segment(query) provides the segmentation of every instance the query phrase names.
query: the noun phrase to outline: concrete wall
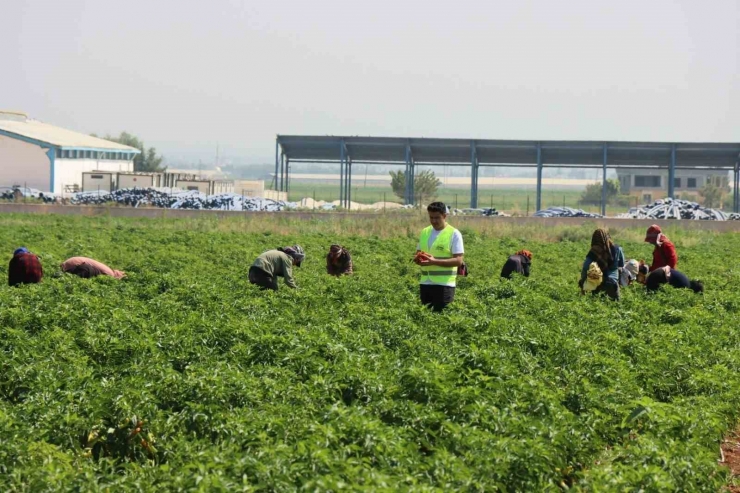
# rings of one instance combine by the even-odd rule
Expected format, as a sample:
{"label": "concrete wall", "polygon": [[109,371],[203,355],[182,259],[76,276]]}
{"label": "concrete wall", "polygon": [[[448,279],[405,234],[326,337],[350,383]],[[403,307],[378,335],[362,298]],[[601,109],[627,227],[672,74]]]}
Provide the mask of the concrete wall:
{"label": "concrete wall", "polygon": [[62,194],[64,190],[64,186],[77,184],[82,189],[82,173],[93,171],[128,172],[132,172],[134,167],[133,160],[115,160],[93,159],[56,159],[54,172],[55,176],[54,183],[54,192]]}
{"label": "concrete wall", "polygon": [[47,149],[42,149],[40,146],[2,135],[0,135],[0,185],[9,187],[15,185],[25,186],[43,191],[50,191],[51,169],[50,161],[46,153]]}
{"label": "concrete wall", "polygon": [[[47,205],[0,203],[0,214],[18,213],[121,217],[144,218],[235,218],[246,215],[253,216],[286,217],[307,220],[319,220],[332,221],[345,219],[366,220],[380,219],[385,215],[377,213],[323,213],[301,212],[254,212],[189,210],[146,208]],[[647,229],[651,224],[658,224],[662,227],[680,227],[686,229],[725,232],[740,232],[740,221],[645,220],[606,218],[597,219],[587,218],[501,217],[464,216],[451,218],[451,221],[457,228],[485,223],[540,226],[578,226],[586,224],[595,227]],[[422,216],[410,212],[409,221],[417,222]],[[394,212],[390,217],[399,217]]]}

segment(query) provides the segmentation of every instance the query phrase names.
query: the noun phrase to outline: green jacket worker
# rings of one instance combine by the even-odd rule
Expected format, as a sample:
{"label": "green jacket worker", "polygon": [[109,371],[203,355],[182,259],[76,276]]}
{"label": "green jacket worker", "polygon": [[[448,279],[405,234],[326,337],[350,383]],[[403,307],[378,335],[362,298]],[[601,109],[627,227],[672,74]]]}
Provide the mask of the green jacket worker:
{"label": "green jacket worker", "polygon": [[305,258],[305,253],[300,245],[275,249],[267,251],[258,256],[250,268],[249,273],[249,281],[263,289],[278,290],[278,278],[283,277],[287,286],[291,288],[297,288],[293,275],[292,268],[294,265],[299,267]]}
{"label": "green jacket worker", "polygon": [[441,202],[433,202],[426,207],[431,225],[422,230],[417,248],[417,254],[414,261],[421,266],[420,291],[420,298],[423,305],[429,306],[436,312],[440,312],[454,300],[457,272],[458,268],[463,264],[464,247],[461,233],[446,222],[447,214],[447,206]]}

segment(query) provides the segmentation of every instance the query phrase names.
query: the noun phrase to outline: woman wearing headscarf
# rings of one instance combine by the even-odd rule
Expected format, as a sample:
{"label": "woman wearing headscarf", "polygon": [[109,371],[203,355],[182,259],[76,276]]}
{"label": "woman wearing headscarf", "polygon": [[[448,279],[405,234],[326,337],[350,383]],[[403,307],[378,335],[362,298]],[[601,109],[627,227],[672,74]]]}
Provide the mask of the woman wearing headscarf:
{"label": "woman wearing headscarf", "polygon": [[675,288],[688,288],[697,293],[703,293],[704,289],[703,283],[696,280],[691,280],[683,273],[667,266],[665,266],[651,272],[648,276],[646,282],[646,289],[649,291],[657,291],[662,284],[668,284]]}
{"label": "woman wearing headscarf", "polygon": [[520,250],[513,255],[509,256],[502,269],[500,277],[510,279],[513,273],[516,273],[529,278],[532,254],[529,250]]}
{"label": "woman wearing headscarf", "polygon": [[351,256],[348,250],[340,245],[335,244],[331,246],[326,258],[326,266],[328,275],[339,277],[342,275],[351,275],[353,272],[353,266]]}
{"label": "woman wearing headscarf", "polygon": [[9,286],[15,286],[20,284],[33,283],[37,283],[41,282],[43,275],[43,270],[40,261],[36,255],[28,251],[24,246],[15,250],[9,263],[8,274],[8,282]]}
{"label": "woman wearing headscarf", "polygon": [[126,276],[125,272],[114,270],[102,263],[93,259],[85,257],[72,257],[62,263],[60,267],[63,272],[75,275],[82,278],[92,278],[102,275],[112,277],[116,279],[120,279]]}
{"label": "woman wearing headscarf", "polygon": [[283,277],[287,286],[291,288],[297,288],[293,275],[292,268],[294,265],[299,267],[305,258],[305,254],[300,244],[288,247],[283,247],[267,251],[258,256],[250,268],[248,276],[250,283],[258,286],[263,289],[278,290],[278,278]]}
{"label": "woman wearing headscarf", "polygon": [[677,265],[678,257],[674,244],[662,233],[661,228],[655,224],[649,227],[644,241],[654,245],[652,265],[648,268],[650,272],[665,266],[675,269]]}
{"label": "woman wearing headscarf", "polygon": [[593,232],[591,243],[591,248],[583,264],[579,286],[583,292],[584,284],[588,276],[589,267],[592,263],[596,263],[603,275],[601,284],[593,291],[594,294],[604,292],[613,300],[618,300],[620,296],[619,280],[620,274],[620,269],[624,267],[624,257],[621,247],[613,243],[607,232],[603,229],[599,228]]}
{"label": "woman wearing headscarf", "polygon": [[624,268],[620,270],[620,287],[626,287],[630,285],[637,280],[639,272],[639,261],[635,259],[631,259],[626,262]]}

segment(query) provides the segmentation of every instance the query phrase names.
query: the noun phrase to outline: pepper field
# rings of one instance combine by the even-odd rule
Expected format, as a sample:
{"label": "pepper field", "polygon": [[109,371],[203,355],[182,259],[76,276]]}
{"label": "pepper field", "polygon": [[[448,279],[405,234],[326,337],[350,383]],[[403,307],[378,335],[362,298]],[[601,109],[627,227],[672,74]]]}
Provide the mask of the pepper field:
{"label": "pepper field", "polygon": [[[568,488],[587,491],[718,491],[730,478],[718,463],[720,439],[740,420],[740,246],[737,233],[667,231],[678,247],[680,270],[705,282],[705,295],[670,288],[650,297],[637,287],[627,288],[620,303],[580,295],[576,285],[593,227],[473,227],[462,228],[471,276],[460,281],[452,309],[436,315],[418,305],[417,267],[410,262],[423,218],[384,217],[300,222],[283,217],[223,220],[156,220],[8,215],[0,216],[0,252],[7,253],[0,272],[4,277],[12,249],[23,245],[43,257],[44,283],[0,290],[0,491],[336,491],[341,489],[439,491],[557,491]],[[261,292],[247,282],[248,267],[260,251],[298,242],[307,250],[307,261],[296,272],[298,291]],[[129,274],[123,281],[55,276],[60,261],[75,255],[90,256]],[[356,275],[339,279],[325,276],[324,254],[332,242],[345,244],[353,253]],[[525,246],[535,254],[530,279],[499,280],[498,273],[507,256]],[[650,258],[651,246],[642,242],[644,230],[611,231],[628,258]]]}

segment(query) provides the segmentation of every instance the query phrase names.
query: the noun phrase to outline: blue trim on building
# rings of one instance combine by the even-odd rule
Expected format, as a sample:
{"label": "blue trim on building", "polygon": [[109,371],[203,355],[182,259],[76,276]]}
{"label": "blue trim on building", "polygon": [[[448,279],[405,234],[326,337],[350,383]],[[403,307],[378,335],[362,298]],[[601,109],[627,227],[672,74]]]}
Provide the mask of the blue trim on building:
{"label": "blue trim on building", "polygon": [[30,138],[10,132],[0,129],[0,134],[18,140],[35,145],[37,145],[43,148],[50,148],[51,144],[36,139]]}
{"label": "blue trim on building", "polygon": [[0,129],[0,134],[9,137],[47,149],[51,147],[57,148],[63,150],[80,150],[102,152],[119,152],[136,155],[141,153],[141,151],[137,149],[126,150],[111,148],[81,147],[60,146],[47,142]]}
{"label": "blue trim on building", "polygon": [[139,154],[142,152],[138,149],[134,150],[125,150],[110,148],[80,147],[56,146],[63,150],[79,150],[99,152],[118,152],[130,154]]}
{"label": "blue trim on building", "polygon": [[50,192],[55,193],[54,187],[55,177],[55,163],[56,151],[53,147],[48,149],[46,153],[49,158],[50,162]]}

